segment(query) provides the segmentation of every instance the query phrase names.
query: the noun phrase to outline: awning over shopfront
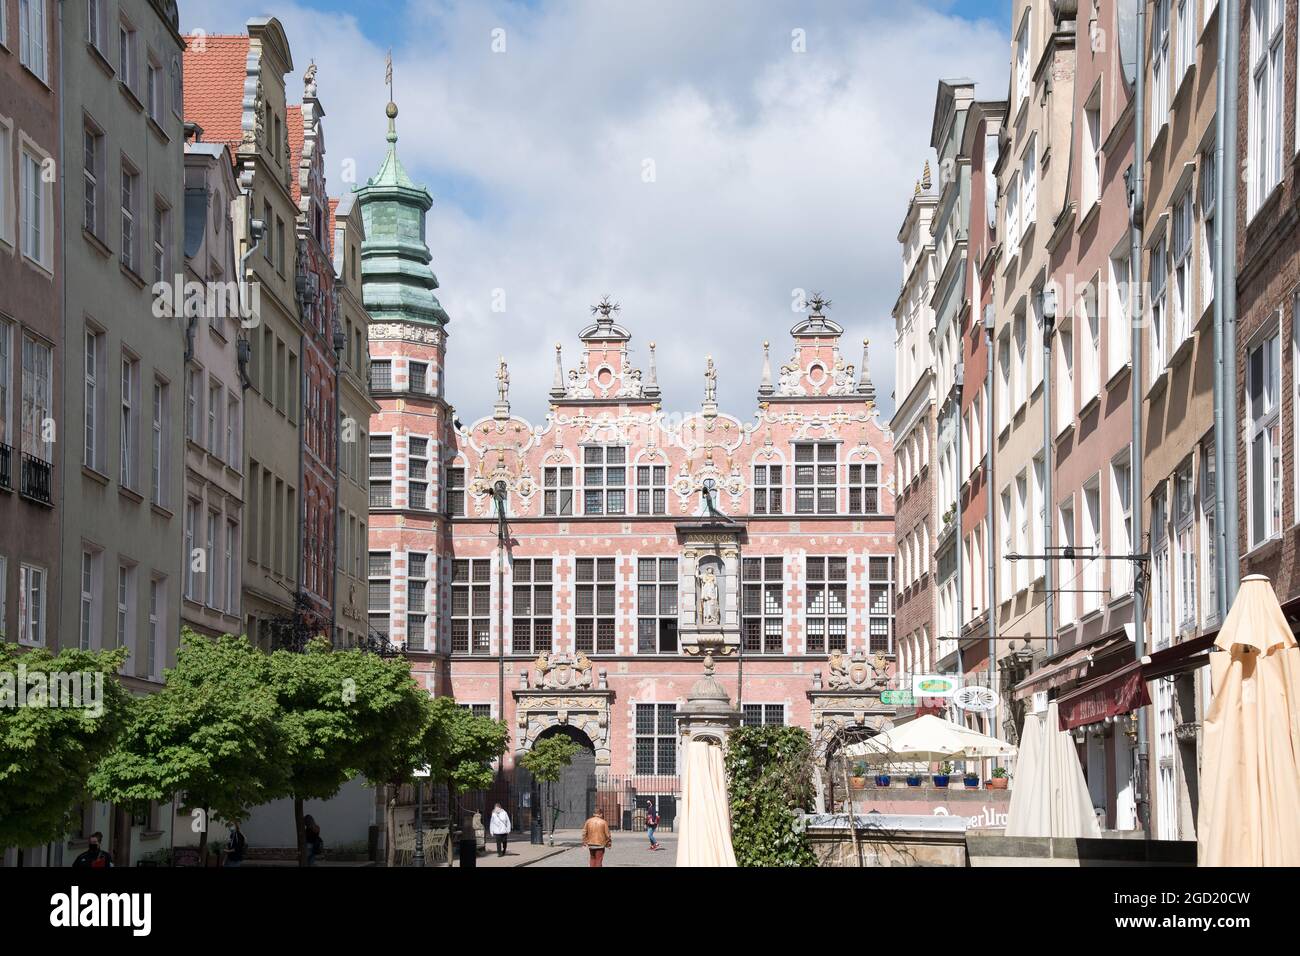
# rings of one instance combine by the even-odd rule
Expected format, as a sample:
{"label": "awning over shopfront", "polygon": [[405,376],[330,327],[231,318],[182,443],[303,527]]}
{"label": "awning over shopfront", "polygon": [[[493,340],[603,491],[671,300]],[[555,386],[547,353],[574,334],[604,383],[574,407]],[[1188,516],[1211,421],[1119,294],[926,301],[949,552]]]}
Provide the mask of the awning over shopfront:
{"label": "awning over shopfront", "polygon": [[1106,718],[1121,715],[1151,703],[1146,687],[1144,667],[1141,661],[1134,661],[1121,668],[1068,693],[1059,699],[1060,728],[1065,730],[1100,722]]}
{"label": "awning over shopfront", "polygon": [[1213,645],[1218,631],[1182,642],[1143,657],[1142,675],[1145,682],[1192,671],[1209,663],[1209,650]]}
{"label": "awning over shopfront", "polygon": [[1061,658],[1036,671],[1015,687],[1013,694],[1015,700],[1023,700],[1037,692],[1050,690],[1081,679],[1086,676],[1090,667],[1094,661],[1117,651],[1123,646],[1131,647],[1133,643],[1121,634],[1072,649]]}

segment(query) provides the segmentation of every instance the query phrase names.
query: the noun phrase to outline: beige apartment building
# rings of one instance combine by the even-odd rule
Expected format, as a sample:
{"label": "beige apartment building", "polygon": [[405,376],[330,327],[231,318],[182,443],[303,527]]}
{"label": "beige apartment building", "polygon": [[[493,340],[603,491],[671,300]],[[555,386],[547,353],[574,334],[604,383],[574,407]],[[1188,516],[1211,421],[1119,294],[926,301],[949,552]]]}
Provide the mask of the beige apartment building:
{"label": "beige apartment building", "polygon": [[370,419],[380,408],[369,395],[369,318],[362,301],[360,250],[365,237],[360,205],[351,192],[331,202],[333,258],[339,300],[338,313],[344,344],[338,379],[338,403],[340,422],[337,508],[338,512],[334,639],[337,645],[351,647],[368,637],[367,567],[369,491],[368,457],[366,453]]}
{"label": "beige apartment building", "polygon": [[[998,556],[995,594],[998,636],[1031,646],[1036,658],[1049,660],[1055,651],[1049,612],[1057,571],[1046,559],[1008,560],[1008,555],[1043,555],[1051,544],[1049,523],[1057,509],[1049,497],[1050,466],[1044,441],[1045,383],[1052,373],[1045,358],[1044,335],[1052,296],[1043,294],[1049,283],[1049,243],[1066,194],[1074,91],[1075,41],[1073,21],[1058,21],[1064,7],[1044,0],[1015,0],[1012,21],[1012,59],[1008,107],[995,172],[998,182],[1001,255],[993,274],[995,314],[993,337],[994,382],[992,395],[994,475],[994,540]],[[1038,673],[1011,693],[1014,699],[1026,699],[1045,687]],[[1060,419],[1050,423],[1052,436],[1060,432]]]}
{"label": "beige apartment building", "polygon": [[301,547],[299,490],[301,486],[299,427],[302,335],[295,286],[296,257],[295,226],[297,211],[291,192],[292,164],[286,118],[285,76],[294,69],[289,45],[281,24],[274,18],[252,18],[245,35],[199,37],[185,50],[185,119],[202,127],[206,141],[227,143],[233,154],[239,192],[232,216],[241,274],[249,282],[252,317],[246,320],[240,349],[247,357],[244,367],[245,520],[243,530],[242,610],[245,632],[268,651],[290,636],[294,623]]}
{"label": "beige apartment building", "polygon": [[[1214,532],[1213,351],[1213,276],[1211,271],[1215,206],[1214,157],[1218,5],[1204,0],[1156,0],[1147,7],[1146,77],[1144,281],[1146,296],[1141,361],[1143,480],[1143,522],[1151,553],[1147,616],[1147,654],[1158,653],[1218,627],[1212,540]],[[1179,730],[1198,724],[1208,701],[1208,672],[1204,669],[1148,681],[1149,796],[1152,835],[1164,839],[1194,839],[1200,734]]]}
{"label": "beige apartment building", "polygon": [[207,636],[241,632],[243,488],[243,387],[238,358],[244,292],[239,288],[232,213],[238,191],[228,145],[202,141],[202,130],[190,129],[185,147],[185,263],[186,295],[201,294],[202,307],[185,315],[185,488],[181,574],[181,622]]}

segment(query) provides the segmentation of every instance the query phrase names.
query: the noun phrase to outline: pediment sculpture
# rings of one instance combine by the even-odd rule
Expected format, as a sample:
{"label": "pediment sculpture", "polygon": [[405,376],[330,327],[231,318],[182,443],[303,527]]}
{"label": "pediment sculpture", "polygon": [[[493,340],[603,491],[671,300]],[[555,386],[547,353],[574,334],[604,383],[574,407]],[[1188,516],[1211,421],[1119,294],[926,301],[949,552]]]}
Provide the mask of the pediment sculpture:
{"label": "pediment sculpture", "polygon": [[534,663],[534,667],[537,672],[536,687],[540,689],[558,689],[591,688],[593,679],[593,665],[588,657],[580,651],[576,656],[549,652],[542,652]]}
{"label": "pediment sculpture", "polygon": [[837,650],[831,654],[828,660],[829,673],[827,683],[830,689],[864,691],[875,687],[877,683],[887,679],[888,660],[879,653],[869,660],[862,652],[856,652],[851,657]]}

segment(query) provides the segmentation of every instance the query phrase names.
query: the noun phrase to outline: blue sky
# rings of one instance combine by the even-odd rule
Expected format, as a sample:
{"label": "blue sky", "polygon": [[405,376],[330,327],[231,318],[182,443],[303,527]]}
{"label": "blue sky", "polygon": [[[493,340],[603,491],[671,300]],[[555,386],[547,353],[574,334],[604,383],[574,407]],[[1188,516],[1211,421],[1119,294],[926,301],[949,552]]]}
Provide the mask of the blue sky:
{"label": "blue sky", "polygon": [[871,368],[885,417],[892,413],[892,307],[902,278],[897,231],[926,158],[936,84],[941,77],[970,76],[986,99],[1006,98],[1009,3],[794,0],[381,0],[361,6],[332,0],[281,2],[271,9],[253,0],[190,0],[180,6],[184,31],[239,32],[250,16],[275,14],[287,29],[296,68],[287,85],[292,102],[301,98],[301,72],[315,59],[325,118],[326,174],[333,195],[351,187],[339,172],[352,161],[363,179],[378,166],[384,147],[384,55],[393,48],[400,155],[409,172],[435,195],[427,235],[449,315],[447,394],[466,423],[491,411],[497,355],[510,362],[514,409],[536,419],[545,412],[556,341],[564,344],[566,365],[577,364],[576,333],[588,319],[588,306],[606,292],[621,300],[636,362],[644,363],[646,342],[656,340],[666,410],[691,411],[702,400],[705,353],[717,358],[721,405],[744,418],[753,412],[764,338],[779,362],[789,354],[795,290],[823,290],[835,305],[831,315],[845,327],[844,358],[857,364],[864,335],[873,341]]}

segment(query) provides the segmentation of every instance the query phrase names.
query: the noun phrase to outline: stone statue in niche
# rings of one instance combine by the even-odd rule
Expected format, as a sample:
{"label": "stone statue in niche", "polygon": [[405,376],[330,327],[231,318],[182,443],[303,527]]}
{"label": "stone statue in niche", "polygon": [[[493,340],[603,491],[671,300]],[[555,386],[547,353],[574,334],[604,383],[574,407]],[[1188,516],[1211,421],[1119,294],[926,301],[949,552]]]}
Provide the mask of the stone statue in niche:
{"label": "stone statue in niche", "polygon": [[706,625],[721,625],[721,609],[719,589],[716,571],[711,565],[706,565],[701,572],[699,580],[699,591],[700,623]]}

